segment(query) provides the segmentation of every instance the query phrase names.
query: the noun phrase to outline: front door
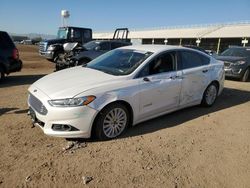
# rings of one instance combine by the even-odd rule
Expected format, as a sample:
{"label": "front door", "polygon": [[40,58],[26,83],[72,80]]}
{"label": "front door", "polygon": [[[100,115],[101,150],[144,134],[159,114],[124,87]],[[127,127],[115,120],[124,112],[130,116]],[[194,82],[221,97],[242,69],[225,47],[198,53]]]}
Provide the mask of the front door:
{"label": "front door", "polygon": [[146,65],[141,72],[139,76],[141,80],[140,81],[140,116],[139,114],[140,119],[145,119],[148,117],[153,116],[178,107],[181,87],[181,81],[182,83],[181,76],[182,72],[176,70],[176,62],[177,60],[175,52],[167,52],[160,55]]}

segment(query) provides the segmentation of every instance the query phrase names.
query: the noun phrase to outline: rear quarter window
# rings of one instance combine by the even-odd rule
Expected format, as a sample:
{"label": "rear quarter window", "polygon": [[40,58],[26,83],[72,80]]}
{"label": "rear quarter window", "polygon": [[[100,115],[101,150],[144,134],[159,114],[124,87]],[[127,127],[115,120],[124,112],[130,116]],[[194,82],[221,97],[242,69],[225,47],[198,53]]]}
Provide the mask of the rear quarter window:
{"label": "rear quarter window", "polygon": [[9,35],[5,32],[0,32],[0,49],[11,49],[15,47],[15,46],[12,40]]}
{"label": "rear quarter window", "polygon": [[183,51],[181,52],[181,56],[182,68],[185,69],[190,68],[197,67],[205,65],[208,65],[210,61],[210,58],[206,57],[206,56],[201,54],[197,52],[189,51]]}

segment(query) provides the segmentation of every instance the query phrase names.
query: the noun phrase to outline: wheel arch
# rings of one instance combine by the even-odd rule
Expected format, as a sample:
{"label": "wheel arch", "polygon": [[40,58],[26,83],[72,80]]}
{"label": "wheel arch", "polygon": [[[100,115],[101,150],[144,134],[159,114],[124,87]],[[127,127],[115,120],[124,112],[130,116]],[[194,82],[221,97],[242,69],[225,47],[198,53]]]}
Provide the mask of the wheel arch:
{"label": "wheel arch", "polygon": [[98,116],[103,112],[101,111],[110,105],[118,103],[123,105],[128,109],[129,113],[130,116],[128,117],[130,118],[129,121],[129,126],[132,126],[134,117],[134,111],[132,107],[129,103],[129,102],[126,101],[121,99],[122,100],[118,100],[110,102],[102,107],[96,115],[92,124],[91,129],[91,137],[95,136],[94,135],[94,127],[96,124],[96,120],[97,122]]}

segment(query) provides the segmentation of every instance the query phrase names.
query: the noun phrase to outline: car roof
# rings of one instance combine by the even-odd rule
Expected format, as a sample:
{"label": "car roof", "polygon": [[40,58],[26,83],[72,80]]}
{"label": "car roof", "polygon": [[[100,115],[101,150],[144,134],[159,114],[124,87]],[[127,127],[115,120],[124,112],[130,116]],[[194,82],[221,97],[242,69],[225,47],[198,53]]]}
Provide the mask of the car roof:
{"label": "car roof", "polygon": [[127,49],[138,50],[152,52],[157,53],[155,52],[160,52],[168,50],[184,49],[189,49],[181,46],[165,45],[150,45],[146,44],[144,45],[135,45],[122,47],[122,49]]}

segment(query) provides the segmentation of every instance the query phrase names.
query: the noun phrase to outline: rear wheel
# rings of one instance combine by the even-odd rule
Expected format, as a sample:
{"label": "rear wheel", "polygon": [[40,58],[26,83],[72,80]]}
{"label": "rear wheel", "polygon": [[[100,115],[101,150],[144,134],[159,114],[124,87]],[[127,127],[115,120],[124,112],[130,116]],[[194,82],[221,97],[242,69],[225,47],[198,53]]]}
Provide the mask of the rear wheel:
{"label": "rear wheel", "polygon": [[209,107],[213,105],[217,97],[218,91],[218,87],[216,83],[211,83],[206,89],[203,95],[202,104],[204,106],[205,106]]}
{"label": "rear wheel", "polygon": [[120,135],[124,132],[128,125],[130,119],[128,109],[123,105],[119,103],[114,103],[110,105],[109,105],[102,110],[98,116],[95,122],[94,131],[96,137],[101,140],[106,140],[118,137]]}
{"label": "rear wheel", "polygon": [[240,80],[244,82],[248,81],[249,78],[250,68],[247,68],[243,75],[242,79]]}

